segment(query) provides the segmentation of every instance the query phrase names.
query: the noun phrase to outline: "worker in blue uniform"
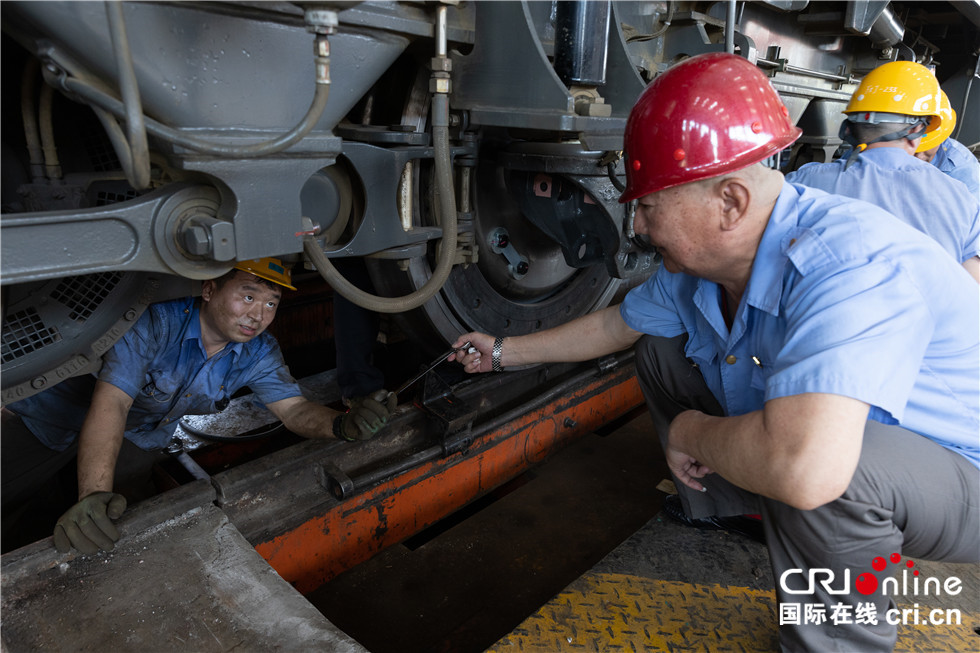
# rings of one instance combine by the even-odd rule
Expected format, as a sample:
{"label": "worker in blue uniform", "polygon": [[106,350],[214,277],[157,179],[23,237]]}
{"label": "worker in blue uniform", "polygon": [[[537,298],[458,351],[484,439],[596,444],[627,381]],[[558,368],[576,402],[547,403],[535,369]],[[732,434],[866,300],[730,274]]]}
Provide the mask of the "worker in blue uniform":
{"label": "worker in blue uniform", "polygon": [[980,204],[963,184],[914,156],[920,139],[941,129],[952,116],[941,111],[941,90],[933,74],[920,63],[897,61],[878,66],[862,79],[845,110],[846,117],[841,126],[841,137],[853,146],[848,155],[830,163],[810,163],[787,175],[787,181],[867,201],[880,207],[935,239],[980,282]]}
{"label": "worker in blue uniform", "polygon": [[[797,139],[800,132],[765,75],[742,57],[714,52],[693,57],[671,67],[649,85],[630,112],[625,137],[627,184],[620,201],[637,201],[634,230],[649,237],[664,259],[656,275],[629,292],[624,302],[538,333],[507,337],[467,332],[455,344],[469,340],[477,353],[450,355],[472,373],[545,362],[587,360],[635,346],[638,377],[678,490],[690,519],[761,512],[780,605],[823,604],[826,611],[861,611],[867,618],[821,622],[780,621],[780,645],[786,651],[891,651],[897,628],[885,616],[895,603],[881,591],[836,593],[844,578],[872,572],[873,559],[895,553],[915,558],[980,562],[980,298],[975,281],[935,241],[872,204],[791,183],[762,163]],[[836,577],[835,584],[807,587],[809,570]]]}
{"label": "worker in blue uniform", "polygon": [[126,497],[114,491],[117,458],[125,439],[143,451],[155,451],[168,447],[182,415],[220,412],[238,390],[246,386],[290,431],[308,438],[370,439],[385,425],[396,400],[392,395],[380,401],[365,396],[344,413],[308,401],[287,369],[274,337],[265,331],[275,317],[284,287],[294,290],[289,271],[277,258],[242,261],[223,277],[203,282],[200,300],[192,297],[154,304],[104,357],[98,377],[90,375],[71,378],[48,390],[10,405],[2,440],[4,515],[71,460],[77,447],[79,501],[58,520],[53,539],[60,552],[73,546],[85,554],[112,548],[119,535],[112,520],[120,517],[126,506]]}
{"label": "worker in blue uniform", "polygon": [[980,163],[972,152],[963,144],[951,137],[957,121],[957,117],[945,92],[941,91],[940,113],[943,118],[939,128],[924,135],[920,140],[915,152],[916,158],[931,164],[945,174],[964,183],[976,200],[980,202]]}

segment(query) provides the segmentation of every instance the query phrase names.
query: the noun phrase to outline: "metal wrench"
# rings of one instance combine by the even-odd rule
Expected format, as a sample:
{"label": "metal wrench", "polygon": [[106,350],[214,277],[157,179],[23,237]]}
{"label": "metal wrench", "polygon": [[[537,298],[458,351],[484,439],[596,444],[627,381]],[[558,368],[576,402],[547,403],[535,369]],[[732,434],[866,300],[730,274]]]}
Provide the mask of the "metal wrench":
{"label": "metal wrench", "polygon": [[470,341],[467,341],[459,347],[450,349],[435,359],[418,374],[395,390],[391,394],[397,396],[407,389],[447,359],[449,355],[460,351],[464,351],[468,354],[476,353],[478,350],[470,345]]}

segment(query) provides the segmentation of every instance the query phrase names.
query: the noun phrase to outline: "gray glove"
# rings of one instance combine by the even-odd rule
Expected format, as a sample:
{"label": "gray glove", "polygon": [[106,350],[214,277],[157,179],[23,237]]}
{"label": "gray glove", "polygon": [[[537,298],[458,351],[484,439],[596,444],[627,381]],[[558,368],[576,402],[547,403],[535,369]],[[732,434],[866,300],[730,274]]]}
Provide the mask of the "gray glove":
{"label": "gray glove", "polygon": [[114,544],[119,538],[119,533],[112,520],[117,519],[122,515],[127,505],[127,501],[122,495],[110,492],[95,492],[83,498],[62,515],[55,527],[53,535],[56,549],[62,553],[68,552],[73,545],[82,554],[93,554],[100,550],[109,551],[113,549]]}
{"label": "gray glove", "polygon": [[335,436],[349,441],[360,440],[369,440],[385,426],[391,413],[397,407],[397,396],[384,390],[379,390],[370,396],[354,398],[349,401],[349,412],[338,417],[334,425]]}

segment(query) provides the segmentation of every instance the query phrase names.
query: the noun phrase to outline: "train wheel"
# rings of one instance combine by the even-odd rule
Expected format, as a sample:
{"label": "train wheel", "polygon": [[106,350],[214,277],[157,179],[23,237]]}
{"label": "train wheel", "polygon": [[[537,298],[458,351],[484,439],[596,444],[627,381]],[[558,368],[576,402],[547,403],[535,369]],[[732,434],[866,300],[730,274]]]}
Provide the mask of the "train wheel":
{"label": "train wheel", "polygon": [[[494,155],[483,155],[473,171],[472,196],[472,240],[477,252],[476,261],[456,265],[441,292],[417,310],[396,316],[396,320],[409,337],[433,352],[442,349],[459,335],[469,331],[479,331],[501,336],[518,335],[548,328],[608,305],[622,285],[623,281],[610,277],[602,260],[576,268],[569,265],[560,245],[527,217],[521,194],[533,192],[519,187],[510,179],[513,171],[497,163]],[[430,244],[427,256],[409,259],[406,266],[389,260],[368,258],[368,266],[377,291],[382,295],[399,296],[417,290],[428,280],[435,263],[435,245]],[[439,223],[433,207],[431,172],[423,164],[419,171],[416,192],[419,224],[430,225]],[[564,187],[575,188],[566,179]],[[470,174],[463,167],[460,174]]]}

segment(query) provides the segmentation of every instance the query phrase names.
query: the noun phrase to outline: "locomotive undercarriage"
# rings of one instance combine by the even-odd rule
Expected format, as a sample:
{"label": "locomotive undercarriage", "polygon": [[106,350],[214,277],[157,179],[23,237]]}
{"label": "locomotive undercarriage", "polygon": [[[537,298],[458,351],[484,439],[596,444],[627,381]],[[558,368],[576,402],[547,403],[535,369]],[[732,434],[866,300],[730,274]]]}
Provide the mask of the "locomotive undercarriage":
{"label": "locomotive undercarriage", "polygon": [[[102,2],[3,2],[4,113],[2,219],[3,405],[90,370],[151,302],[196,293],[199,281],[221,275],[239,259],[280,255],[293,265],[300,292],[288,296],[274,325],[281,344],[329,345],[321,313],[298,330],[287,311],[320,310],[333,293],[348,293],[323,261],[364,260],[373,286],[363,302],[393,318],[384,328],[427,360],[470,328],[504,336],[544,329],[606,305],[657,270],[656,253],[631,231],[630,207],[618,204],[623,130],[630,106],[649,80],[679,58],[709,51],[733,50],[765,69],[805,135],[775,164],[784,170],[834,156],[840,113],[860,76],[886,59],[913,58],[933,66],[961,119],[960,141],[980,141],[974,90],[980,16],[973,3],[772,1],[755,3],[653,2],[268,3],[148,2],[121,4],[123,20]],[[185,419],[185,426],[235,441],[205,446],[188,437],[163,467],[169,480],[124,515],[114,574],[136,573],[136,581],[119,583],[140,608],[133,611],[110,573],[80,558],[54,563],[51,545],[41,541],[4,555],[6,629],[31,642],[77,638],[83,629],[64,619],[38,630],[33,615],[54,613],[47,602],[77,597],[51,588],[99,576],[109,588],[87,585],[96,615],[77,609],[73,617],[123,626],[89,631],[98,647],[117,644],[109,635],[159,643],[179,632],[154,615],[187,599],[183,588],[148,599],[138,570],[150,559],[143,541],[174,543],[179,557],[214,540],[251,556],[240,568],[268,575],[255,553],[304,593],[537,465],[571,440],[643,408],[629,353],[575,366],[545,366],[497,375],[430,375],[402,400],[389,428],[369,443],[313,442],[283,433],[245,394],[219,415]],[[293,368],[307,390],[326,378],[321,404],[339,400],[329,371]],[[188,585],[222,589],[213,566],[186,572]],[[319,641],[282,623],[272,636]],[[205,613],[235,605],[221,591]],[[196,621],[191,635],[218,639]],[[312,89],[329,72],[329,92]],[[186,521],[208,522],[188,535]],[[129,46],[118,45],[121,23]],[[231,639],[242,637],[232,619]]]}
{"label": "locomotive undercarriage", "polygon": [[[301,269],[312,269],[310,246],[328,258],[365,258],[378,296],[371,309],[396,314],[397,325],[426,352],[435,352],[465,329],[512,334],[542,329],[603,306],[656,270],[655,253],[631,232],[629,209],[617,203],[622,132],[630,106],[647,81],[678,58],[712,50],[735,50],[767,70],[805,135],[781,166],[829,158],[839,144],[835,134],[840,110],[861,74],[888,58],[914,58],[932,64],[956,107],[968,99],[974,56],[977,19],[963,3],[553,3],[549,2],[401,3],[56,3],[10,2],[3,5],[5,98],[19,97],[21,110],[4,112],[3,259],[3,402],[8,403],[90,369],[150,302],[194,292],[196,281],[217,276],[242,259],[278,254]],[[441,252],[447,212],[456,224],[454,252]],[[409,301],[428,285],[432,300]],[[438,154],[441,135],[449,154]]]}

